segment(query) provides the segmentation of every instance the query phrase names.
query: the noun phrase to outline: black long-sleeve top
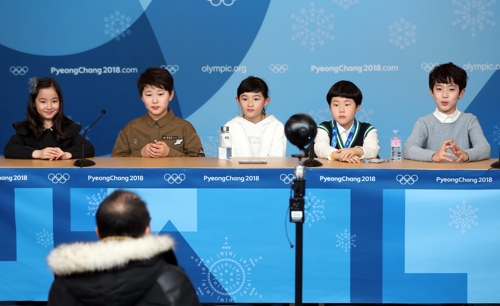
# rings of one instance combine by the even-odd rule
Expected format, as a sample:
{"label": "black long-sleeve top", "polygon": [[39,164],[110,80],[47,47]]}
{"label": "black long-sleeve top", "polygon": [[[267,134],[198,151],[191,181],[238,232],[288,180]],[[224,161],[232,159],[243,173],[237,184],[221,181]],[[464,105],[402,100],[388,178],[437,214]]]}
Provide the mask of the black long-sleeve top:
{"label": "black long-sleeve top", "polygon": [[60,143],[54,137],[51,129],[46,129],[40,138],[38,140],[32,131],[26,128],[24,120],[23,122],[18,122],[13,124],[16,134],[13,135],[5,146],[4,151],[5,158],[32,159],[32,153],[36,150],[41,150],[48,147],[59,147],[62,151],[72,153],[72,159],[81,158],[81,151],[82,141],[85,141],[84,147],[85,151],[85,157],[93,157],[95,153],[93,145],[88,140],[84,140],[82,136],[79,133],[82,126],[73,122],[66,126],[65,134],[70,137]]}

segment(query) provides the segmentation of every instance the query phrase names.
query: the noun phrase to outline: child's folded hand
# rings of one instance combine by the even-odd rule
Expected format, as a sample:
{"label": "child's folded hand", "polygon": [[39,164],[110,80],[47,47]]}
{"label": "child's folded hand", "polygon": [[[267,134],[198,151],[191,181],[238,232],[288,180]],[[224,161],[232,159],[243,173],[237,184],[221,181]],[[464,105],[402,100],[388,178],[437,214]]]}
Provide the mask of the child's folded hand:
{"label": "child's folded hand", "polygon": [[458,148],[455,143],[454,139],[451,139],[444,141],[443,144],[439,150],[432,156],[432,160],[435,162],[447,161],[451,162],[454,160],[448,157],[455,156],[457,155],[454,153],[453,154],[448,152],[447,150],[449,149],[454,152],[454,147],[455,148]]}
{"label": "child's folded hand", "polygon": [[362,162],[358,155],[355,148],[343,148],[345,149],[340,149],[332,153],[332,159],[336,159],[343,162],[354,163],[358,163]]}
{"label": "child's folded hand", "polygon": [[162,141],[159,141],[155,143],[150,143],[144,146],[141,150],[141,155],[144,157],[155,158],[164,157],[168,156],[170,149],[166,143]]}
{"label": "child's folded hand", "polygon": [[451,144],[451,148],[450,148],[454,154],[457,158],[457,162],[461,161],[465,161],[464,162],[469,160],[469,158],[468,154],[461,149],[452,138],[451,141],[450,146]]}
{"label": "child's folded hand", "polygon": [[159,141],[154,144],[153,144],[156,150],[156,156],[154,157],[164,157],[168,156],[170,149],[166,143],[162,141]]}

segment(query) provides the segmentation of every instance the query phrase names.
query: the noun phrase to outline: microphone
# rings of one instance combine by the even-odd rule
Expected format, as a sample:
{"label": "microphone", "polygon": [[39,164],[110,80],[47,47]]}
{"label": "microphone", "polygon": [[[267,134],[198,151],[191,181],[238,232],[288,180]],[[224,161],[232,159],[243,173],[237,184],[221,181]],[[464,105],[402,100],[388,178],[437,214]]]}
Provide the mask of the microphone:
{"label": "microphone", "polygon": [[88,127],[84,130],[82,142],[81,153],[80,159],[75,161],[73,165],[81,168],[95,165],[95,161],[85,159],[85,154],[84,147],[86,134],[97,121],[106,113],[106,109],[102,109],[101,111],[101,115]]}

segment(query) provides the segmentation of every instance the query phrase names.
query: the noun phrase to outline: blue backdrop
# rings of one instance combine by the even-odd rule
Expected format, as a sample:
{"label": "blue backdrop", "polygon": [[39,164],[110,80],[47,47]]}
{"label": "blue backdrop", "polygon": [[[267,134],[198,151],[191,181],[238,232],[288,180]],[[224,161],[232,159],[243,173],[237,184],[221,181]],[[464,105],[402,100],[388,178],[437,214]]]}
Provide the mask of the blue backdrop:
{"label": "blue backdrop", "polygon": [[[309,113],[318,123],[331,118],[325,96],[331,85],[341,79],[351,80],[361,88],[365,97],[357,119],[372,123],[379,131],[382,158],[389,156],[389,139],[393,129],[399,129],[404,142],[409,135],[416,119],[433,111],[435,106],[428,89],[428,74],[434,65],[451,61],[467,70],[469,82],[465,96],[458,104],[460,110],[473,113],[477,116],[492,147],[492,157],[497,157],[500,143],[500,106],[496,92],[500,82],[500,31],[497,14],[500,3],[490,0],[459,1],[453,0],[318,0],[314,1],[262,0],[201,0],[193,1],[123,0],[72,2],[61,0],[41,1],[2,0],[0,6],[0,87],[4,109],[0,114],[0,144],[4,145],[13,132],[11,123],[23,120],[28,96],[28,79],[33,76],[50,76],[56,78],[62,87],[66,103],[66,114],[86,128],[106,108],[107,114],[87,134],[100,156],[110,154],[118,132],[130,120],[143,114],[145,110],[136,88],[137,77],[149,66],[163,66],[174,75],[176,96],[171,105],[175,114],[190,121],[198,131],[208,156],[215,156],[217,134],[220,127],[240,111],[234,99],[239,82],[251,74],[266,80],[270,88],[271,100],[268,110],[284,123],[294,113]],[[288,146],[288,156],[296,149]]]}

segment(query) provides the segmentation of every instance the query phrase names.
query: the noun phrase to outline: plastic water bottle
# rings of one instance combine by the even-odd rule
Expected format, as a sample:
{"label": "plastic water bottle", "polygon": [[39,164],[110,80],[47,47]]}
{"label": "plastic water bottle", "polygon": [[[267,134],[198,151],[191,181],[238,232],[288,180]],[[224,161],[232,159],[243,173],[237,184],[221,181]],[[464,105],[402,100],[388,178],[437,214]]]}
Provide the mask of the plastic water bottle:
{"label": "plastic water bottle", "polygon": [[398,130],[393,130],[393,132],[391,138],[391,160],[394,161],[401,161],[402,159],[401,140],[401,138]]}
{"label": "plastic water bottle", "polygon": [[229,132],[229,127],[227,126],[222,126],[221,128],[221,132],[218,139],[219,144],[218,151],[218,158],[221,159],[231,159],[232,151],[232,142],[231,135]]}

